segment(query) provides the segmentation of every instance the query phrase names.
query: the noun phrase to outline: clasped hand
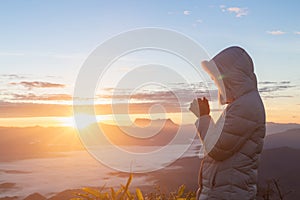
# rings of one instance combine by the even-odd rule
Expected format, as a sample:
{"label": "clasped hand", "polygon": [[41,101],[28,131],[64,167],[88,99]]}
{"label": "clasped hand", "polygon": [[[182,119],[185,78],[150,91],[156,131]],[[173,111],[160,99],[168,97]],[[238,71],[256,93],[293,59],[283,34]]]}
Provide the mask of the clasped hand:
{"label": "clasped hand", "polygon": [[210,111],[210,109],[208,101],[204,96],[202,100],[202,98],[194,99],[192,103],[191,102],[189,110],[199,118],[200,116],[209,115]]}

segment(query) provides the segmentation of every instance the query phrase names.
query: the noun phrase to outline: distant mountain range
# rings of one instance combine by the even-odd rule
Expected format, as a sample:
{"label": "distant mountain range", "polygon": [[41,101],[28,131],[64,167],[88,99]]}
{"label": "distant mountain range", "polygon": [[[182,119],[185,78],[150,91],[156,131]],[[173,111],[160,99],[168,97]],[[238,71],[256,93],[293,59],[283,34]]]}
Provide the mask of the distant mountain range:
{"label": "distant mountain range", "polygon": [[[84,149],[76,131],[72,128],[62,127],[38,127],[26,127],[22,128],[14,127],[0,127],[0,161],[9,161],[30,158],[56,156],[56,152],[67,151],[80,150]],[[120,126],[104,124],[100,124],[110,141],[117,145],[138,145],[147,146],[151,145],[156,146],[160,146],[168,144],[175,136],[180,127],[183,134],[180,135],[180,140],[175,144],[188,143],[195,139],[193,137],[196,133],[196,127],[192,124],[180,126],[172,121],[171,119],[160,119],[154,120],[139,118],[134,121],[133,126]],[[300,124],[285,124],[267,123],[267,134],[264,147],[267,149],[283,147],[300,148]],[[87,134],[94,132],[93,127],[87,130]]]}
{"label": "distant mountain range", "polygon": [[[278,199],[278,195],[274,184],[274,180],[278,184],[282,193],[286,195],[286,199],[292,200],[296,200],[300,199],[300,124],[283,124],[267,123],[268,131],[266,138],[259,168],[259,191],[261,196],[265,192],[268,186],[271,194],[270,199]],[[40,127],[14,128],[0,127],[0,161],[2,162],[39,157],[58,156],[56,153],[65,151],[84,150],[75,130],[71,128],[53,127],[48,128]],[[180,126],[168,119],[148,120],[150,119],[136,119],[133,126],[121,127],[104,124],[99,124],[102,128],[106,129],[110,139],[114,142],[119,145],[127,144],[132,145],[165,145],[173,138]],[[189,158],[181,158],[173,164],[162,171],[159,171],[148,174],[153,180],[157,180],[163,185],[171,181],[174,186],[184,182],[191,190],[196,189],[198,169],[200,161],[198,157],[191,157]],[[136,134],[153,134],[151,131],[156,130],[157,134],[152,135],[150,139],[140,138],[132,139],[133,137],[124,133],[124,131],[132,131]],[[183,136],[182,142],[189,142],[191,134],[195,129],[194,125],[185,125],[184,131],[190,132]],[[68,190],[54,196],[50,199],[58,199],[62,200],[67,199],[73,194],[74,190]],[[30,200],[44,199],[39,194],[34,194],[26,199]],[[10,185],[3,185],[4,188]],[[15,198],[6,198],[10,200]]]}
{"label": "distant mountain range", "polygon": [[122,145],[148,146],[164,146],[170,143],[172,140],[178,133],[180,130],[179,138],[176,144],[184,144],[188,143],[193,140],[196,134],[196,130],[194,125],[186,125],[180,126],[176,124],[170,119],[159,119],[155,120],[143,119],[140,118],[135,120],[132,126],[118,126],[114,125],[100,124],[102,131],[110,141],[112,143],[116,145]]}
{"label": "distant mountain range", "polygon": [[267,122],[266,125],[266,129],[267,135],[273,134],[275,133],[279,133],[292,129],[300,129],[300,124],[292,123],[281,123]]}
{"label": "distant mountain range", "polygon": [[300,128],[296,129],[293,129],[287,130],[283,132],[269,135],[266,136],[264,146],[265,149],[270,149],[275,148],[286,147],[300,149]]}
{"label": "distant mountain range", "polygon": [[178,124],[175,124],[172,120],[168,118],[169,119],[156,119],[152,120],[147,118],[136,118],[133,124],[134,125],[141,127],[145,127],[158,126],[178,126]]}

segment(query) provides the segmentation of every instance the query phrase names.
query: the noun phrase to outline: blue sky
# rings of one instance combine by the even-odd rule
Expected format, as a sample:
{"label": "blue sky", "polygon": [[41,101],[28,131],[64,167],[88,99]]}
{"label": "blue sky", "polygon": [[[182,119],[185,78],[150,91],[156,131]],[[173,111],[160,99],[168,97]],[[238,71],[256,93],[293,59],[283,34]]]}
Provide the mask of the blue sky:
{"label": "blue sky", "polygon": [[[298,62],[300,35],[295,33],[300,31],[300,24],[298,10],[300,2],[288,3],[281,1],[192,1],[113,1],[115,2],[105,1],[1,1],[0,13],[1,34],[0,39],[1,45],[0,50],[3,69],[3,73],[10,72],[32,73],[43,72],[43,66],[51,65],[51,69],[48,73],[58,74],[62,65],[71,70],[75,67],[69,57],[80,55],[84,57],[102,42],[118,33],[138,27],[158,27],[174,29],[191,37],[204,46],[211,55],[215,54],[226,46],[237,44],[246,48],[254,58],[262,79],[295,79],[294,74],[299,72],[296,66]],[[238,17],[236,12],[227,10],[234,7],[244,9],[245,15]],[[286,66],[289,62],[288,70],[283,77],[281,72],[282,66]],[[273,35],[266,32],[283,31],[283,35]],[[69,58],[70,66],[65,66],[66,59],[61,59],[65,56]],[[274,72],[270,76],[269,69]],[[17,56],[24,53],[26,56]]]}
{"label": "blue sky", "polygon": [[[294,106],[290,110],[300,110],[299,84],[300,80],[299,76],[300,72],[300,15],[299,11],[300,3],[296,1],[264,1],[254,0],[250,1],[240,0],[233,1],[225,0],[216,1],[176,0],[160,1],[156,0],[150,1],[100,1],[0,1],[0,24],[1,28],[0,41],[0,74],[13,74],[26,75],[33,80],[43,80],[50,76],[56,77],[54,81],[70,85],[68,92],[72,91],[72,85],[81,66],[85,59],[98,45],[115,35],[135,28],[148,27],[158,27],[172,29],[187,35],[195,40],[204,47],[211,56],[228,46],[239,45],[243,47],[250,53],[254,60],[256,73],[260,81],[272,81],[275,89],[283,81],[287,81],[289,86],[282,86],[280,94],[275,93],[271,99],[265,98],[267,108],[271,110],[276,105],[285,103]],[[7,85],[2,85],[0,89],[9,89]],[[295,116],[298,122],[300,116]]]}

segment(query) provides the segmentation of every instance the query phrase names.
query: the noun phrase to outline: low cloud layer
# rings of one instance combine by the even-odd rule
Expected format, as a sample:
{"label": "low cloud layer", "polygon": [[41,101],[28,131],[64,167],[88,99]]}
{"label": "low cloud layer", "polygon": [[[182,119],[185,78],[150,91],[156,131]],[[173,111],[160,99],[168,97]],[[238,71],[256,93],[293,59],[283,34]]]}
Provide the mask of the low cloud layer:
{"label": "low cloud layer", "polygon": [[12,100],[32,101],[70,101],[72,100],[72,96],[68,94],[50,94],[38,95],[31,93],[27,94],[11,94],[12,98]]}
{"label": "low cloud layer", "polygon": [[[110,113],[121,114],[129,113],[136,114],[149,113],[149,111],[153,106],[158,105],[163,108],[166,112],[175,112],[188,111],[188,107],[193,98],[206,97],[211,101],[217,101],[217,89],[208,89],[204,83],[198,83],[191,85],[187,85],[184,83],[177,83],[172,86],[170,91],[154,90],[142,90],[131,93],[132,90],[121,88],[117,89],[113,88],[106,88],[103,92],[95,96],[96,102],[101,104],[96,105],[95,108],[97,114],[112,114]],[[1,92],[3,98],[0,104],[0,117],[20,117],[59,116],[70,116],[72,113],[72,94],[62,93],[53,94],[41,93],[38,91],[30,90],[30,92],[22,90],[10,91],[2,91]],[[263,81],[258,84],[259,91],[263,99],[278,98],[294,98],[288,91],[298,87],[289,81]],[[13,85],[20,85],[26,88],[61,88],[66,85],[50,82],[40,82],[36,81],[28,82],[22,82],[10,83]],[[69,102],[68,106],[59,102]],[[82,111],[84,112],[86,106],[82,106]]]}
{"label": "low cloud layer", "polygon": [[297,86],[293,85],[290,81],[261,81],[263,82],[259,82],[258,87],[259,85],[259,91],[262,97],[266,99],[269,98],[290,98],[294,96],[290,95],[282,94],[287,90],[295,87]]}
{"label": "low cloud layer", "polygon": [[13,82],[9,84],[14,85],[20,85],[28,89],[37,88],[62,88],[66,86],[63,84],[47,82],[35,81],[23,81],[21,82]]}
{"label": "low cloud layer", "polygon": [[0,74],[0,79],[5,79],[14,80],[21,79],[25,78],[25,76],[17,74]]}

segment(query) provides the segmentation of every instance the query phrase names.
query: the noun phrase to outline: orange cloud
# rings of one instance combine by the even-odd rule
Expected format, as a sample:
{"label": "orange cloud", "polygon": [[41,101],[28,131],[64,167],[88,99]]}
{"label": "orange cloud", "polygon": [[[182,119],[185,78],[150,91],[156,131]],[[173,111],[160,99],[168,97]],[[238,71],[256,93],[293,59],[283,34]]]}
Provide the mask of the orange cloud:
{"label": "orange cloud", "polygon": [[25,103],[16,103],[4,102],[0,102],[0,117],[2,118],[23,117],[36,117],[57,116],[71,116],[72,114],[72,107],[68,105],[50,104],[45,104]]}
{"label": "orange cloud", "polygon": [[23,81],[19,83],[14,82],[9,84],[14,85],[21,85],[29,89],[36,88],[62,88],[66,86],[63,84],[54,83],[48,82],[32,81],[32,82],[27,81]]}
{"label": "orange cloud", "polygon": [[36,95],[32,93],[28,93],[30,94],[14,94],[12,95],[14,100],[19,100],[34,101],[32,100],[36,101],[40,100],[41,101],[70,101],[72,100],[72,96],[67,94],[52,94],[40,95]]}
{"label": "orange cloud", "polygon": [[[72,105],[52,104],[25,103],[20,103],[0,102],[0,118],[28,117],[51,117],[55,116],[59,117],[70,116],[73,114],[73,110]],[[96,115],[111,114],[124,114],[128,113],[133,114],[141,114],[148,113],[152,106],[157,105],[157,103],[132,103],[128,105],[119,103],[120,104],[114,104],[114,107],[110,104],[98,104],[94,106],[95,112]],[[165,112],[180,112],[181,109],[179,104],[169,103],[159,103],[164,108]],[[84,113],[88,110],[86,104],[78,107],[77,111]]]}

